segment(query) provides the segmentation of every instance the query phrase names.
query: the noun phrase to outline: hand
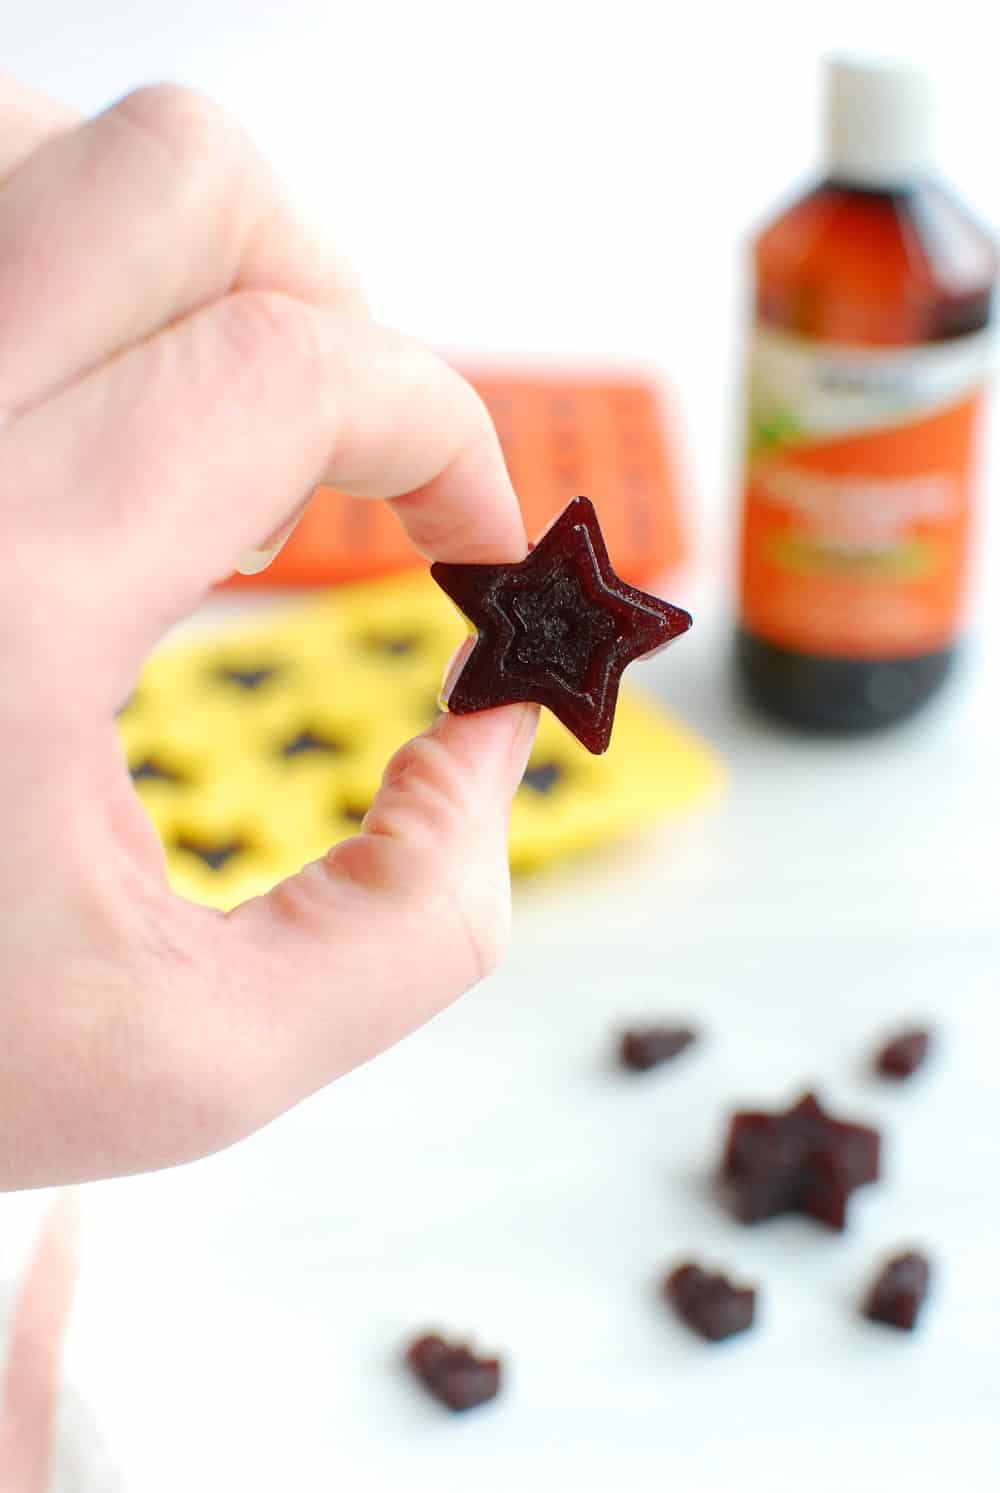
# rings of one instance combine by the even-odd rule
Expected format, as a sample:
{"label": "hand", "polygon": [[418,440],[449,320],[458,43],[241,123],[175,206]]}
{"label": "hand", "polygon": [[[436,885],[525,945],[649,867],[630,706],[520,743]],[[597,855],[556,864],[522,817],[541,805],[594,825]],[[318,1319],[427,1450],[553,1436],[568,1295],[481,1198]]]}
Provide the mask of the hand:
{"label": "hand", "polygon": [[142,90],[86,124],[10,83],[0,82],[0,508],[2,512],[0,862],[0,1186],[42,1185],[171,1165],[228,1145],[424,1021],[496,964],[510,917],[505,833],[511,797],[526,764],[536,718],[530,706],[441,721],[394,756],[361,833],[271,892],[223,917],[170,894],[160,845],[133,792],[113,720],[152,645],[248,552],[268,548],[321,480],[353,494],[386,496],[422,555],[456,561],[517,560],[527,552],[523,524],[490,421],[473,390],[428,351],[372,323],[353,277],[297,231],[264,167],[234,125],[202,98],[169,85]]}

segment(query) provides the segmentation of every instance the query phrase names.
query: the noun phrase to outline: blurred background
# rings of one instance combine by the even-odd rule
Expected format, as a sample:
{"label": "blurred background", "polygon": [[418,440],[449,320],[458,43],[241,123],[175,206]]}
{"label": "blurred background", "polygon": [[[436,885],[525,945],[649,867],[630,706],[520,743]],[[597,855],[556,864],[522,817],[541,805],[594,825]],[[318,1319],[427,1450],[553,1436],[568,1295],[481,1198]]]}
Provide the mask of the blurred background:
{"label": "blurred background", "polygon": [[[990,1118],[996,1088],[1000,701],[996,418],[987,427],[963,666],[937,702],[908,723],[858,739],[799,737],[750,713],[732,682],[749,239],[820,172],[821,61],[834,52],[914,63],[929,70],[939,104],[935,152],[943,175],[986,225],[1000,225],[995,66],[980,4],[922,13],[902,4],[766,5],[392,3],[38,0],[3,17],[3,68],[89,112],[142,83],[169,77],[207,91],[243,120],[303,215],[361,270],[374,312],[472,369],[557,367],[563,376],[652,380],[666,403],[671,499],[686,531],[685,557],[644,581],[696,614],[691,636],[635,672],[664,729],[681,732],[707,765],[683,816],[668,792],[663,830],[624,838],[517,883],[513,950],[502,972],[415,1037],[227,1154],[176,1172],[85,1189],[83,1268],[66,1350],[67,1418],[56,1488],[193,1489],[621,1490],[994,1488],[997,1480],[997,1131]],[[710,1186],[731,1108],[782,1106],[814,1084],[836,1112],[883,1128],[887,1179],[859,1199],[844,1237],[797,1217],[747,1231],[724,1214]],[[398,1363],[408,1336],[430,1324],[504,1353],[510,1383],[497,1405],[455,1420],[419,1394]],[[759,1284],[760,1328],[718,1351],[686,1335],[657,1297],[663,1269],[692,1255]],[[915,1242],[936,1260],[935,1297],[912,1339],[865,1324],[856,1305],[878,1259]],[[703,1037],[678,1063],[636,1082],[614,1068],[616,1032],[639,1019],[691,1023]],[[887,1030],[926,1022],[938,1036],[933,1062],[904,1089],[873,1080],[869,1055]],[[13,1280],[43,1199],[3,1199]],[[640,782],[658,804],[671,771],[644,737]],[[102,1470],[86,1471],[88,1435]]]}

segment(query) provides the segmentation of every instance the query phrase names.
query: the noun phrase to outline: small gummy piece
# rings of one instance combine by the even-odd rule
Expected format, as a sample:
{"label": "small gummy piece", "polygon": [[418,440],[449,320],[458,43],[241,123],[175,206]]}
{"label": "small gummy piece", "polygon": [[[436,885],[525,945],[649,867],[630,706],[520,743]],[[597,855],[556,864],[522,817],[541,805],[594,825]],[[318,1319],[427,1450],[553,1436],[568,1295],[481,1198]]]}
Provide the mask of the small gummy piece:
{"label": "small gummy piece", "polygon": [[885,1043],[876,1055],[875,1067],[881,1075],[898,1079],[908,1078],[922,1066],[928,1054],[931,1040],[930,1032],[925,1029],[914,1028],[901,1031]]}
{"label": "small gummy piece", "polygon": [[622,1035],[620,1046],[620,1060],[623,1066],[634,1071],[647,1071],[677,1056],[696,1040],[696,1033],[691,1029],[679,1027],[652,1026],[644,1028],[630,1029]]}
{"label": "small gummy piece", "polygon": [[751,1223],[790,1212],[804,1213],[832,1228],[842,1230],[846,1225],[848,1198],[855,1188],[878,1180],[880,1160],[880,1135],[869,1127],[835,1119],[826,1113],[815,1096],[809,1093],[787,1111],[777,1113],[743,1112],[732,1115],[720,1174],[728,1188],[733,1212],[742,1222]]}
{"label": "small gummy piece", "polygon": [[407,1353],[407,1360],[413,1372],[432,1396],[452,1411],[463,1411],[492,1400],[499,1393],[501,1378],[500,1359],[477,1356],[467,1345],[450,1343],[437,1334],[426,1334],[414,1341]]}
{"label": "small gummy piece", "polygon": [[736,1287],[724,1274],[707,1272],[696,1264],[688,1262],[673,1269],[664,1280],[664,1295],[684,1322],[695,1332],[707,1340],[717,1342],[750,1329],[754,1321],[756,1302],[756,1290],[750,1287]]}
{"label": "small gummy piece", "polygon": [[928,1294],[930,1279],[930,1268],[927,1258],[919,1252],[911,1251],[899,1255],[888,1261],[874,1282],[865,1306],[865,1314],[871,1319],[904,1330],[913,1330],[921,1308]]}
{"label": "small gummy piece", "polygon": [[574,499],[521,562],[492,565],[435,562],[430,573],[475,628],[474,646],[450,689],[446,704],[451,713],[465,714],[519,702],[533,701],[549,708],[592,754],[604,753],[610,742],[621,674],[630,663],[660,649],[688,630],[692,620],[687,612],[624,583],[612,569],[593,504],[583,496]]}

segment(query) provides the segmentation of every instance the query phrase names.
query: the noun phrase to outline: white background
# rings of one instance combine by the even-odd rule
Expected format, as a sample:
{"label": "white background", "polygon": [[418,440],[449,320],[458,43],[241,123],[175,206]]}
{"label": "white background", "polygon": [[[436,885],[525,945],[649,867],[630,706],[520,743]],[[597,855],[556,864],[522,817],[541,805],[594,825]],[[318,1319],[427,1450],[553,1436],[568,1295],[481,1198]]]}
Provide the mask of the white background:
{"label": "white background", "polygon": [[[0,62],[88,110],[142,82],[172,76],[208,89],[240,114],[306,214],[361,266],[377,315],[449,350],[627,359],[652,364],[668,378],[682,421],[699,553],[675,597],[698,612],[695,633],[644,677],[721,748],[731,771],[727,801],[669,834],[520,889],[512,955],[504,971],[413,1039],[229,1154],[175,1173],[89,1189],[87,1259],[69,1357],[130,1490],[464,1490],[883,1490],[997,1487],[1000,1304],[997,1091],[1000,813],[996,539],[984,538],[975,644],[963,678],[939,707],[904,731],[860,744],[803,743],[748,720],[733,701],[727,674],[734,386],[741,319],[740,248],[752,225],[811,170],[817,140],[817,58],[834,48],[931,59],[942,94],[941,156],[949,175],[987,219],[1000,224],[995,58],[983,33],[988,6],[952,4],[921,19],[912,5],[535,4],[100,0],[8,0],[0,25]],[[730,1104],[782,1102],[815,1080],[838,1110],[885,1124],[889,1180],[857,1198],[851,1232],[839,1239],[797,1219],[746,1232],[725,1220],[707,1186]],[[407,1333],[435,1320],[507,1352],[511,1390],[494,1408],[453,1421],[419,1395],[396,1364]],[[657,1272],[691,1249],[763,1285],[762,1330],[716,1351],[688,1338],[656,1301]],[[855,1299],[884,1249],[923,1241],[940,1263],[936,1297],[917,1338],[900,1338],[858,1320]],[[692,1016],[709,1035],[675,1070],[630,1083],[606,1062],[618,1019],[642,1011]],[[913,1013],[935,1020],[943,1037],[934,1067],[908,1090],[882,1089],[864,1075],[865,1055],[882,1028]]]}

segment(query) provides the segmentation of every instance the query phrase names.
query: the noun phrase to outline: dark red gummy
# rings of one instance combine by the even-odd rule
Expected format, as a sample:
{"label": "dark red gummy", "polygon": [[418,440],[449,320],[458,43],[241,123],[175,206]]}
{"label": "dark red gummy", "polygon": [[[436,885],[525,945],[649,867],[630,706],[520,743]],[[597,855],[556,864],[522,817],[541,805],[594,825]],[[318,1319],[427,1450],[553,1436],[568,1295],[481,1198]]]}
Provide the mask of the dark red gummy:
{"label": "dark red gummy", "polygon": [[466,1345],[451,1344],[437,1334],[428,1334],[417,1339],[407,1351],[407,1361],[416,1376],[434,1398],[453,1411],[467,1410],[491,1400],[497,1396],[500,1386],[501,1371],[499,1359],[476,1356]]}
{"label": "dark red gummy", "polygon": [[705,1339],[716,1342],[746,1331],[753,1325],[757,1293],[753,1288],[734,1286],[724,1274],[706,1272],[694,1263],[685,1263],[669,1273],[664,1282],[664,1295],[688,1326]]}
{"label": "dark red gummy", "polygon": [[877,1053],[875,1066],[878,1072],[884,1076],[900,1079],[908,1078],[925,1062],[930,1046],[930,1033],[924,1029],[909,1029],[899,1033],[887,1042]]}
{"label": "dark red gummy", "polygon": [[696,1040],[696,1033],[688,1028],[656,1026],[626,1031],[622,1037],[620,1047],[620,1059],[623,1066],[635,1071],[646,1071],[677,1056]]}
{"label": "dark red gummy", "polygon": [[621,674],[628,664],[663,647],[688,630],[692,620],[688,613],[626,584],[613,572],[593,505],[588,498],[575,498],[521,563],[495,565],[435,563],[430,573],[477,630],[475,646],[449,692],[446,706],[454,714],[465,714],[518,702],[532,701],[548,707],[591,753],[600,754],[609,746]]}
{"label": "dark red gummy", "polygon": [[743,1112],[732,1116],[722,1167],[722,1177],[727,1186],[733,1212],[743,1222],[752,1223],[786,1213],[801,1212],[839,1231],[845,1227],[848,1198],[857,1187],[877,1180],[879,1173],[880,1137],[877,1131],[864,1126],[837,1120],[827,1114],[813,1094],[807,1094],[794,1107],[783,1113]]}
{"label": "dark red gummy", "polygon": [[869,1318],[903,1330],[912,1330],[928,1293],[930,1277],[930,1266],[925,1256],[917,1252],[906,1252],[892,1259],[886,1264],[873,1285],[865,1307],[865,1313]]}

